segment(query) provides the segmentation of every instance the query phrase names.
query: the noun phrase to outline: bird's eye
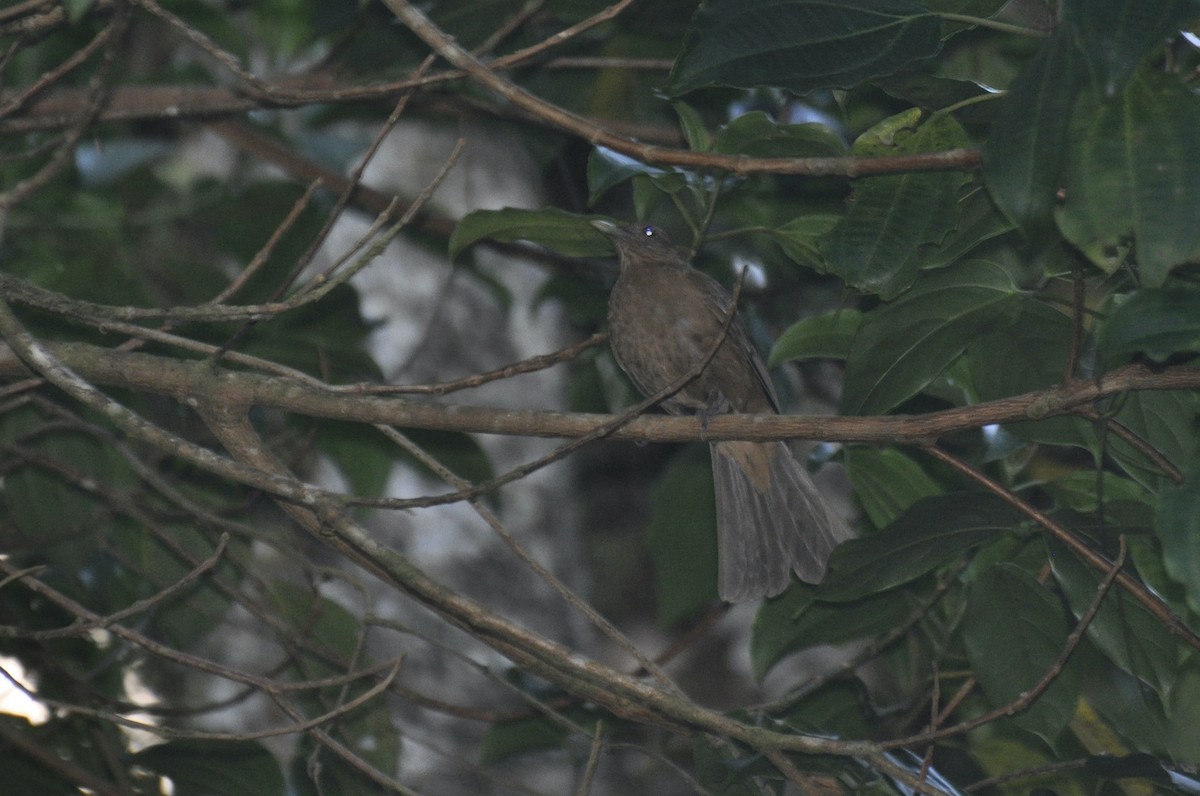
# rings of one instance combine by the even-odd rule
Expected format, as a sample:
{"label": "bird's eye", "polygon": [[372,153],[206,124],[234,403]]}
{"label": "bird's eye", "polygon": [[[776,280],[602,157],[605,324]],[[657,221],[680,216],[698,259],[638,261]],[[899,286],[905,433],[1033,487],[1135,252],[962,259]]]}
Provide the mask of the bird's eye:
{"label": "bird's eye", "polygon": [[645,237],[650,238],[654,237],[658,234],[656,229],[652,226],[647,226],[643,228],[643,233]]}

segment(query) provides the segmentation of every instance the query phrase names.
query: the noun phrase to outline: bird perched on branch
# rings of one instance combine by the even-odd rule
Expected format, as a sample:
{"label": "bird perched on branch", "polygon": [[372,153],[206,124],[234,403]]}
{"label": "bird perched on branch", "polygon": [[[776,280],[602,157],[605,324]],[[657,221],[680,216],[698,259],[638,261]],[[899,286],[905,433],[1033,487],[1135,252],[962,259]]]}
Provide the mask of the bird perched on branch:
{"label": "bird perched on branch", "polygon": [[[779,413],[779,402],[765,365],[736,315],[730,322],[727,315],[735,311],[730,294],[709,276],[691,267],[684,254],[654,227],[597,220],[591,224],[611,239],[619,256],[620,273],[608,301],[609,340],[616,361],[642,393],[648,397],[665,389],[707,361],[697,376],[660,404],[671,414]],[[792,572],[805,582],[821,581],[832,549],[852,533],[833,511],[784,442],[719,441],[710,444],[716,499],[720,598],[731,603],[780,594],[787,586]]]}

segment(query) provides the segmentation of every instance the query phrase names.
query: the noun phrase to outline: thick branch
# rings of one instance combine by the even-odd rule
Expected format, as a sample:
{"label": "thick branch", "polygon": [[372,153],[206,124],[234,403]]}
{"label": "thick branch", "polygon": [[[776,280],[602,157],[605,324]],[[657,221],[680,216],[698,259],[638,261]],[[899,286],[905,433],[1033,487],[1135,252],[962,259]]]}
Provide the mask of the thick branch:
{"label": "thick branch", "polygon": [[971,170],[980,164],[980,152],[974,149],[960,149],[893,157],[754,158],[742,155],[721,155],[649,145],[614,134],[587,119],[541,99],[503,77],[459,45],[406,0],[384,0],[384,4],[408,27],[439,55],[471,76],[474,80],[516,106],[558,129],[580,137],[595,145],[607,147],[650,164],[721,170],[733,174],[771,173],[816,176],[842,175],[851,177],[913,171],[952,170]]}
{"label": "thick branch", "polygon": [[[211,396],[235,405],[255,405],[313,417],[461,432],[567,438],[583,436],[614,417],[603,415],[494,408],[428,402],[390,396],[357,395],[324,390],[284,378],[210,367],[207,363],[107,349],[85,343],[42,343],[45,348],[88,382],[170,396],[190,406],[198,395]],[[725,415],[710,417],[703,425],[698,417],[639,417],[612,434],[614,438],[662,442],[735,439],[801,439],[880,444],[927,443],[949,433],[997,424],[1043,419],[1075,412],[1077,408],[1115,394],[1140,390],[1200,390],[1200,368],[1179,366],[1157,370],[1141,365],[1128,365],[1092,380],[1077,380],[1042,390],[971,406],[918,415],[871,417],[772,415]],[[0,378],[25,378],[31,374],[11,350],[0,346]]]}

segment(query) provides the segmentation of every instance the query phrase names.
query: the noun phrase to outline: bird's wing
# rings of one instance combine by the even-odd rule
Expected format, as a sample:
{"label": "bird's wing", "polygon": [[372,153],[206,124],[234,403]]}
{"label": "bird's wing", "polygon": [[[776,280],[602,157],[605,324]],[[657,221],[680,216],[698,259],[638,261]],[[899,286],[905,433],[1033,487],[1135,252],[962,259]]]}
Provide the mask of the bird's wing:
{"label": "bird's wing", "polygon": [[[750,338],[742,318],[736,314],[729,326],[728,335],[729,342],[737,348],[748,353],[752,373],[763,393],[776,413],[780,413],[780,403],[767,367]],[[717,282],[706,274],[693,268],[690,272],[694,283],[703,288],[705,299],[705,305],[718,321],[723,322],[730,307],[732,296]]]}

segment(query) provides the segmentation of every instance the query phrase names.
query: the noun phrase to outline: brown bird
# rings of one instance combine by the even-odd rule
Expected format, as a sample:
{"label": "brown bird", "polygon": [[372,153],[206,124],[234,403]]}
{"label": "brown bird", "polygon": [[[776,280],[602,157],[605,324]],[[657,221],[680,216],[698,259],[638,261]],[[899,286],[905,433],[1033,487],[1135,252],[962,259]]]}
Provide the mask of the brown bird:
{"label": "brown bird", "polygon": [[[716,499],[719,573],[718,592],[723,601],[736,602],[780,594],[788,585],[792,571],[802,580],[813,584],[822,580],[831,550],[852,533],[833,511],[784,442],[721,441],[710,444]],[[609,341],[616,361],[645,396],[656,394],[690,372],[709,355],[724,327],[731,300],[730,294],[709,276],[691,267],[685,256],[655,227],[595,220],[591,224],[611,239],[619,255],[620,273],[608,300]],[[660,404],[671,414],[779,413],[779,402],[766,367],[738,317],[734,318],[714,355],[698,376]]]}

